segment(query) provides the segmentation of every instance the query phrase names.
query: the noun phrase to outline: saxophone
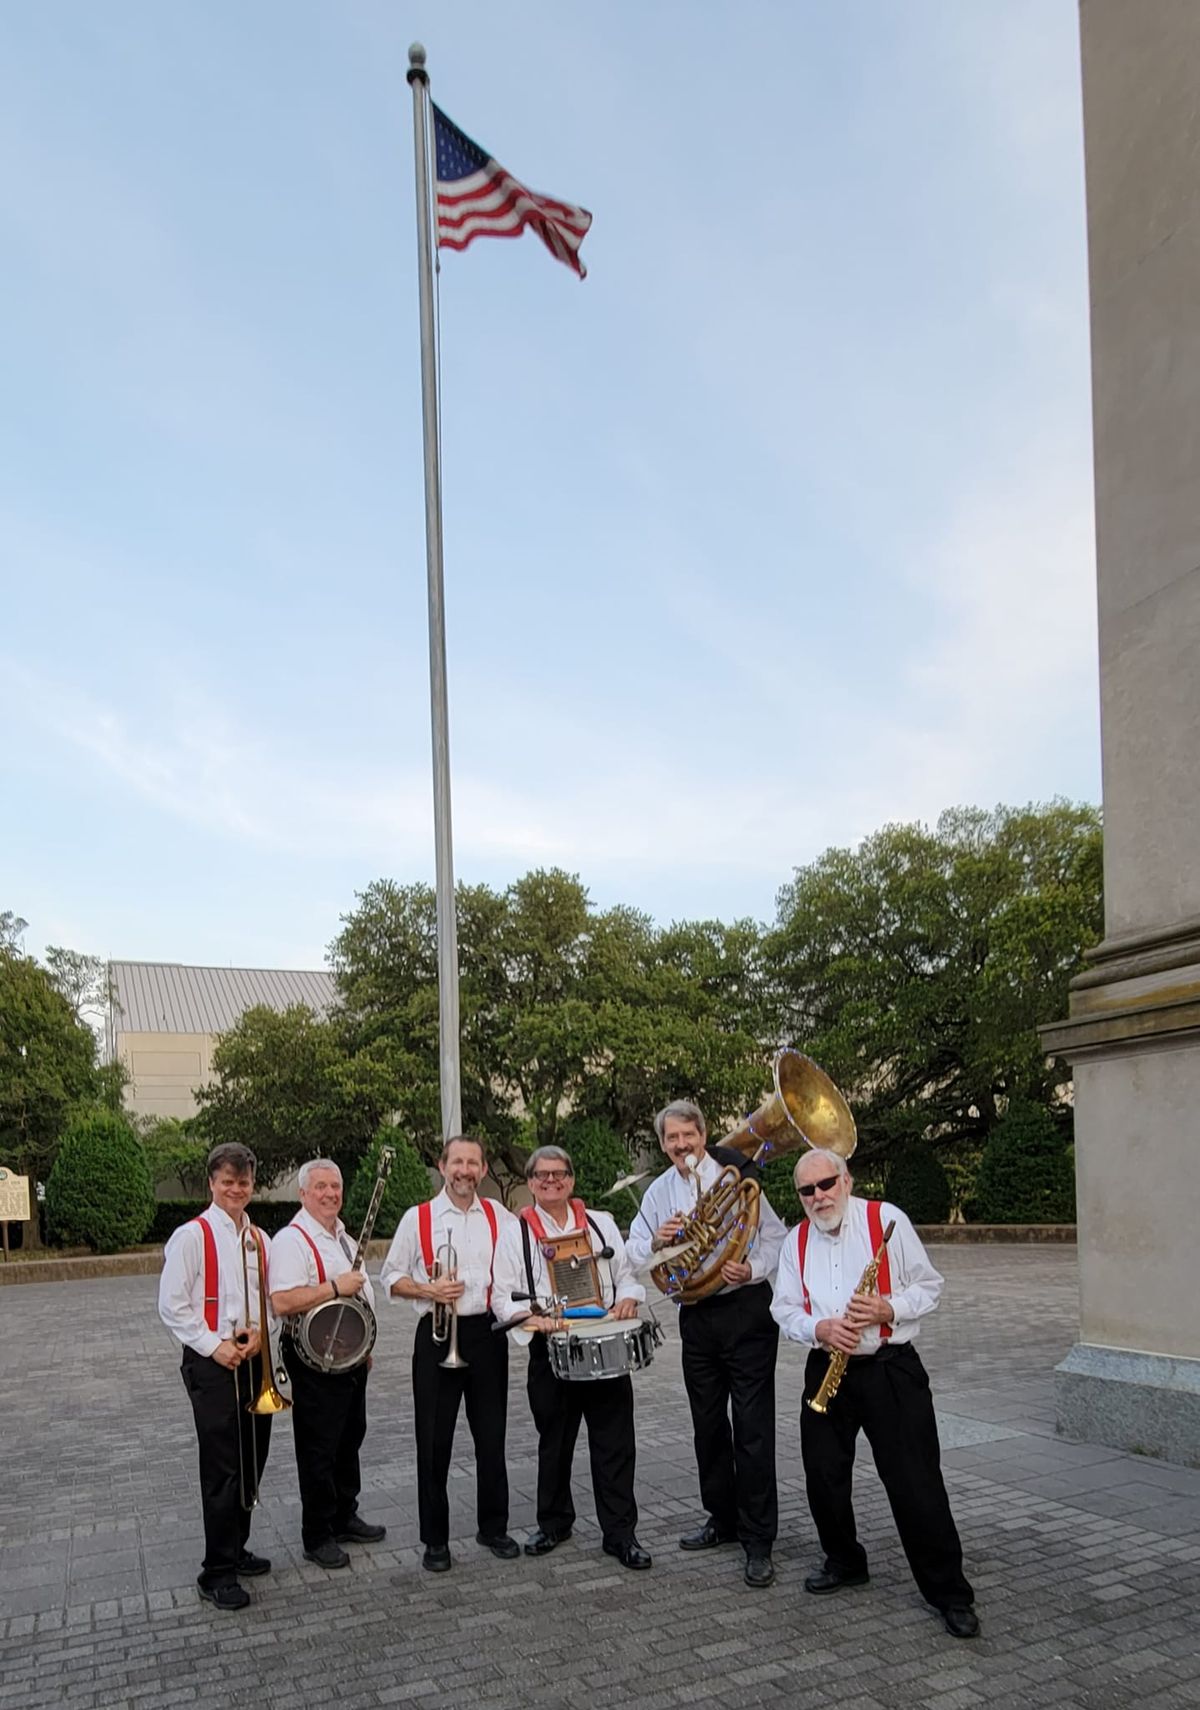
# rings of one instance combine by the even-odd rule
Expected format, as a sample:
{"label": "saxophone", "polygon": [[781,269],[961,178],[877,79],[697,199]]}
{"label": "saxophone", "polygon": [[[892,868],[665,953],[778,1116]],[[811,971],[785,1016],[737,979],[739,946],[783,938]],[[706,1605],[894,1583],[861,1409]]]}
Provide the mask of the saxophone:
{"label": "saxophone", "polygon": [[[829,1404],[837,1395],[850,1355],[840,1350],[834,1350],[830,1356],[828,1368],[816,1393],[807,1401],[807,1405],[817,1414],[825,1414]],[[894,1220],[888,1223],[876,1252],[865,1268],[854,1293],[863,1294],[877,1294],[878,1273],[885,1249],[896,1226]]]}

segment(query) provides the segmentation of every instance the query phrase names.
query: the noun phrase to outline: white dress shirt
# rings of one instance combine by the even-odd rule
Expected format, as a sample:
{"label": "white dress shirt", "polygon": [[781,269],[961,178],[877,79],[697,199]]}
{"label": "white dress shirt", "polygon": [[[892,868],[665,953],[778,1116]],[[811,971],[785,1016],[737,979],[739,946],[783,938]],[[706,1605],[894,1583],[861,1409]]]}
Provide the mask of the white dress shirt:
{"label": "white dress shirt", "polygon": [[[166,1245],[160,1283],[158,1304],[160,1319],[182,1344],[209,1358],[221,1341],[232,1339],[235,1330],[261,1326],[257,1257],[249,1236],[250,1219],[246,1218],[241,1237],[229,1214],[211,1204],[202,1215],[214,1234],[217,1255],[218,1293],[217,1331],[209,1330],[205,1314],[204,1236],[193,1220],[175,1230]],[[244,1274],[240,1239],[247,1240],[246,1269]],[[269,1258],[272,1242],[262,1233],[264,1255]],[[267,1289],[275,1285],[268,1263]],[[249,1320],[246,1305],[246,1280],[248,1276]],[[268,1301],[266,1322],[272,1322]]]}
{"label": "white dress shirt", "polygon": [[[638,1214],[634,1218],[626,1245],[630,1262],[639,1270],[657,1264],[669,1256],[669,1248],[652,1249],[652,1240],[663,1223],[675,1216],[688,1215],[695,1210],[697,1199],[695,1180],[691,1172],[684,1176],[673,1166],[653,1181],[643,1197]],[[746,1257],[751,1266],[751,1284],[769,1280],[775,1271],[779,1253],[787,1231],[764,1194],[760,1194],[758,1228]],[[705,1152],[700,1160],[698,1170],[701,1191],[707,1191],[726,1168]],[[718,1293],[749,1284],[722,1284]]]}
{"label": "white dress shirt", "polygon": [[[326,1281],[333,1281],[351,1270],[354,1250],[346,1235],[346,1227],[340,1218],[336,1220],[335,1230],[331,1233],[303,1207],[291,1223],[278,1232],[273,1242],[270,1281],[271,1293],[278,1293],[297,1288],[317,1286],[319,1280],[314,1253],[300,1231],[307,1233],[320,1253]],[[358,1297],[373,1310],[375,1301],[369,1277]]]}
{"label": "white dress shirt", "polygon": [[[594,1256],[605,1246],[613,1248],[612,1260],[597,1259],[602,1303],[610,1308],[618,1300],[645,1301],[645,1289],[636,1279],[617,1225],[609,1214],[600,1210],[587,1213],[597,1227],[584,1224]],[[520,1218],[513,1218],[501,1234],[496,1260],[493,1310],[500,1325],[521,1313],[534,1310],[529,1302],[515,1302],[512,1295],[529,1291]],[[535,1297],[544,1304],[552,1293],[546,1261],[538,1236],[530,1229],[530,1253]],[[538,1208],[538,1214],[550,1238],[574,1229],[574,1218],[569,1204],[562,1206],[563,1222],[559,1223],[551,1212]],[[510,1333],[519,1345],[529,1344],[534,1333],[517,1328]]]}
{"label": "white dress shirt", "polygon": [[[799,1230],[789,1231],[781,1253],[771,1311],[785,1336],[808,1347],[816,1346],[815,1331],[818,1321],[842,1315],[874,1253],[868,1228],[867,1200],[850,1196],[839,1231],[829,1235],[810,1222],[802,1285],[798,1258]],[[945,1280],[933,1267],[907,1215],[889,1202],[880,1204],[882,1229],[893,1219],[896,1225],[887,1247],[891,1284],[889,1296],[894,1313],[889,1342],[897,1345],[916,1339],[920,1319],[937,1307]],[[873,1325],[864,1330],[854,1357],[873,1354],[880,1347],[880,1327]],[[805,1312],[803,1285],[807,1285],[811,1311]]]}
{"label": "white dress shirt", "polygon": [[[459,1209],[444,1188],[432,1201],[432,1242],[435,1262],[444,1243],[449,1239],[455,1248],[458,1279],[465,1284],[465,1291],[456,1304],[462,1318],[485,1313],[494,1259],[490,1226],[478,1195],[467,1210]],[[386,1297],[401,1302],[403,1297],[391,1295],[392,1284],[404,1276],[418,1283],[430,1282],[419,1240],[419,1207],[411,1207],[402,1217],[384,1262],[380,1280]],[[497,1247],[507,1226],[515,1221],[513,1214],[495,1200],[489,1202],[497,1223]],[[407,1302],[421,1316],[432,1310],[433,1301],[417,1299]]]}

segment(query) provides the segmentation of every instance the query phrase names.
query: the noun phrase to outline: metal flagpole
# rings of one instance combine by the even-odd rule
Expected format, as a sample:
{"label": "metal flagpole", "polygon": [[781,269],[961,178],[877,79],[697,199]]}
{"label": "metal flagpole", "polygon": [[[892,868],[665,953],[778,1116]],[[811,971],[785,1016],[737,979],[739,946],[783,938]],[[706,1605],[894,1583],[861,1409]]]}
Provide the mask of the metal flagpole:
{"label": "metal flagpole", "polygon": [[428,79],[425,48],[416,42],[410,47],[407,79],[413,91],[418,246],[431,707],[436,868],[436,914],[439,1005],[440,1093],[443,1140],[462,1132],[460,1054],[459,991],[451,813],[437,377],[434,326],[431,214],[432,190],[429,165]]}

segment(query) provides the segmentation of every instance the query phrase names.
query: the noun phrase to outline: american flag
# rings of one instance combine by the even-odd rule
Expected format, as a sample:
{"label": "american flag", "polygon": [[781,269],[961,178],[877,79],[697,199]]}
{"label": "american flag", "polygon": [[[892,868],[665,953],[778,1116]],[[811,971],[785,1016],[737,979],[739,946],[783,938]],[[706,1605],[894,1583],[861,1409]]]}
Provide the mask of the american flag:
{"label": "american flag", "polygon": [[585,210],[536,193],[522,185],[433,105],[436,148],[438,240],[441,247],[462,250],[477,236],[518,237],[528,226],[538,235],[554,257],[572,268],[582,279],[587,274],[578,252],[593,216]]}

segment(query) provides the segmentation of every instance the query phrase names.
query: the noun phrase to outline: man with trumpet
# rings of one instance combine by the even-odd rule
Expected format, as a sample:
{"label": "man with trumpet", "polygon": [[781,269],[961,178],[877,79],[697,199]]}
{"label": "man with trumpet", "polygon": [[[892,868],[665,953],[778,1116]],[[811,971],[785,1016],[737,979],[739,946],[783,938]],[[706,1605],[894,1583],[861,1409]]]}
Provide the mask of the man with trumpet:
{"label": "man with trumpet", "polygon": [[460,1135],[445,1142],[438,1166],[445,1187],[433,1200],[404,1212],[385,1261],[380,1278],[387,1297],[411,1302],[419,1318],[412,1363],[417,1462],[419,1532],[424,1548],[423,1566],[432,1573],[450,1570],[448,1477],[459,1407],[464,1400],[476,1461],[477,1542],[501,1559],[516,1559],[520,1548],[508,1534],[509,1495],[505,1453],[508,1379],[507,1338],[493,1332],[492,1290],[496,1248],[502,1232],[516,1220],[502,1205],[477,1193],[488,1167],[483,1141]]}
{"label": "man with trumpet", "polygon": [[[813,1594],[830,1594],[868,1582],[867,1556],[857,1537],[851,1494],[855,1443],[860,1428],[866,1433],[917,1586],[955,1638],[971,1638],[979,1631],[972,1589],[963,1572],[962,1549],[942,1477],[937,1429],[928,1378],[914,1344],[923,1318],[937,1308],[943,1286],[907,1216],[892,1204],[857,1199],[845,1157],[835,1150],[812,1149],[798,1161],[793,1175],[806,1219],[783,1243],[772,1311],[785,1336],[809,1348],[801,1416],[801,1445],[809,1504],[824,1553],[824,1566],[807,1577],[804,1589]],[[844,1355],[844,1371],[827,1403],[818,1393],[836,1357]],[[875,1274],[875,1287],[860,1286]]]}
{"label": "man with trumpet", "polygon": [[[762,1195],[756,1237],[747,1257],[723,1264],[718,1286],[702,1300],[679,1307],[683,1375],[691,1411],[702,1501],[707,1512],[705,1523],[679,1540],[682,1550],[699,1551],[738,1541],[746,1552],[744,1579],[754,1588],[765,1588],[775,1580],[772,1554],[778,1515],[775,1464],[775,1373],[779,1333],[770,1312],[770,1282],[786,1229]],[[706,1150],[706,1122],[697,1104],[681,1100],[668,1105],[655,1116],[655,1133],[672,1167],[651,1182],[631,1227],[626,1251],[637,1269],[653,1264],[675,1241],[702,1194],[716,1184],[724,1165]]]}
{"label": "man with trumpet", "polygon": [[599,1381],[569,1382],[556,1375],[547,1350],[546,1333],[558,1328],[558,1318],[538,1311],[552,1302],[554,1292],[548,1265],[555,1239],[578,1233],[593,1254],[602,1305],[614,1320],[636,1319],[646,1289],[636,1280],[614,1219],[603,1211],[588,1211],[581,1200],[571,1200],[575,1179],[570,1154],[555,1145],[538,1147],[527,1161],[525,1175],[534,1203],[503,1231],[497,1257],[494,1305],[501,1324],[511,1323],[514,1341],[529,1345],[527,1392],[538,1435],[537,1529],[525,1545],[526,1555],[545,1555],[570,1536],[576,1517],[570,1482],[579,1426],[586,1419],[594,1500],[605,1552],[633,1571],[651,1568],[651,1558],[636,1539],[634,1397],[629,1373]]}
{"label": "man with trumpet", "polygon": [[[348,1370],[321,1372],[304,1361],[286,1326],[280,1345],[294,1388],[294,1436],[302,1509],[301,1533],[304,1558],[330,1570],[350,1565],[344,1543],[375,1543],[386,1537],[386,1527],[364,1521],[357,1512],[361,1483],[359,1452],[366,1433],[366,1394],[369,1360]],[[364,1268],[355,1268],[340,1213],[343,1200],[343,1182],[338,1164],[324,1158],[307,1161],[298,1172],[301,1211],[276,1237],[272,1252],[271,1303],[276,1316],[284,1321],[300,1316],[324,1302],[359,1296],[373,1309],[373,1293]]]}
{"label": "man with trumpet", "polygon": [[[225,1612],[243,1608],[251,1601],[239,1579],[268,1573],[271,1563],[247,1550],[252,1514],[269,1449],[272,1411],[249,1412],[264,1385],[264,1352],[269,1357],[268,1280],[269,1238],[251,1224],[246,1211],[255,1187],[256,1157],[247,1147],[232,1142],[212,1149],[206,1162],[211,1203],[201,1216],[176,1230],[166,1245],[157,1303],[161,1320],[182,1345],[181,1377],[192,1405],[198,1443],[205,1554],[198,1584],[200,1595]],[[269,1390],[280,1406],[285,1405],[268,1377]]]}

